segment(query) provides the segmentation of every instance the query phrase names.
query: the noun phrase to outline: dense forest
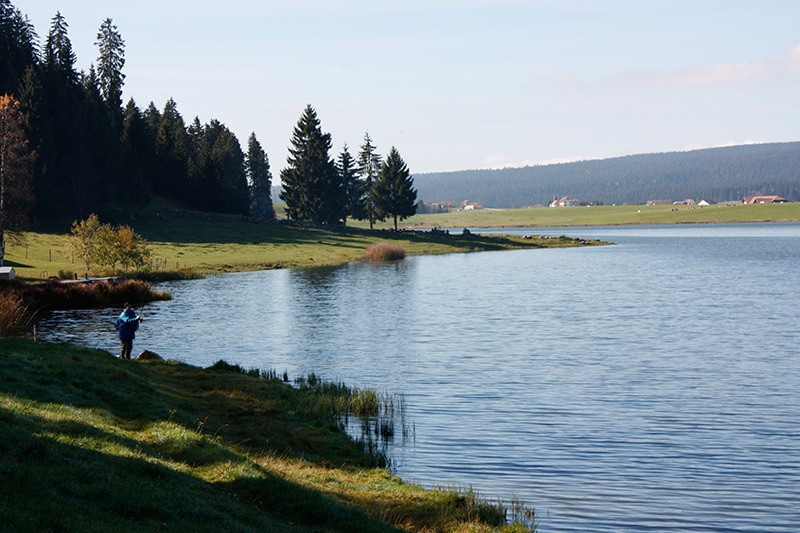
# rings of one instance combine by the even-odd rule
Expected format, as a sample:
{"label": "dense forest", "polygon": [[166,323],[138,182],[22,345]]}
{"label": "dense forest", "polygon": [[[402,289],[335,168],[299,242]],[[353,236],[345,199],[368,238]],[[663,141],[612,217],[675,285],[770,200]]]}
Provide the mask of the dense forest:
{"label": "dense forest", "polygon": [[[187,123],[171,98],[160,109],[152,102],[142,110],[132,98],[123,106],[125,43],[115,24],[108,18],[101,23],[97,36],[98,57],[87,72],[78,72],[65,18],[57,11],[42,45],[30,20],[7,0],[0,0],[0,151],[0,160],[13,163],[0,165],[0,262],[2,258],[3,229],[40,225],[62,225],[98,212],[105,221],[134,212],[157,196],[177,205],[201,211],[246,215],[259,222],[274,222],[272,175],[267,155],[253,132],[248,139],[246,154],[232,131],[216,118],[203,125],[197,117]],[[367,134],[356,158],[351,155],[346,144],[336,161],[330,156],[331,134],[323,132],[315,110],[309,105],[303,112],[290,141],[288,167],[281,171],[282,189],[278,195],[286,204],[287,218],[317,224],[345,224],[348,218],[369,219],[371,228],[376,220],[405,218],[416,212],[416,194],[410,172],[394,146],[385,162]]]}
{"label": "dense forest", "polygon": [[[75,70],[76,58],[68,34],[68,23],[60,13],[55,14],[42,44],[28,18],[7,0],[0,0],[0,95],[9,95],[14,101],[10,108],[24,117],[18,127],[26,136],[26,146],[17,148],[17,153],[28,151],[33,204],[27,212],[27,222],[45,224],[85,217],[92,212],[110,211],[109,207],[130,211],[147,204],[155,194],[190,208],[246,215],[253,209],[254,192],[269,195],[271,190],[271,176],[267,159],[254,134],[250,137],[246,155],[234,134],[218,119],[202,125],[197,118],[187,123],[179,112],[176,102],[170,98],[160,109],[152,102],[142,110],[132,98],[123,106],[122,91],[124,81],[125,43],[116,27],[108,17],[100,24],[96,42],[98,57],[87,72]],[[271,201],[259,201],[260,210],[271,209]],[[7,188],[2,191],[7,199],[16,192]],[[20,224],[21,220],[5,220],[9,227]]]}
{"label": "dense forest", "polygon": [[650,200],[665,200],[678,201],[689,199],[719,202],[740,200],[751,195],[778,195],[790,201],[800,201],[800,142],[735,146],[682,152],[638,155],[551,165],[495,170],[470,170],[456,172],[417,174],[415,180],[419,196],[427,203],[450,201],[458,204],[466,200],[479,203],[487,207],[503,207],[514,208],[546,204],[556,197],[570,196],[583,203],[606,204],[643,204]]}

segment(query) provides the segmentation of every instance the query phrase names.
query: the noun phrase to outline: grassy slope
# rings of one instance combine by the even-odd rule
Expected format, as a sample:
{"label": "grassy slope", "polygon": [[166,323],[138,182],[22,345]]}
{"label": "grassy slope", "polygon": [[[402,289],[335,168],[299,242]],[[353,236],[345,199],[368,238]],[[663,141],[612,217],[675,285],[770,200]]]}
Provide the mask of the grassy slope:
{"label": "grassy slope", "polygon": [[382,469],[371,467],[372,461],[332,423],[310,413],[308,393],[275,381],[228,371],[217,371],[168,362],[121,361],[104,352],[74,347],[0,338],[0,521],[4,529],[18,531],[70,530],[93,531],[484,531],[513,528],[491,527],[477,519],[499,519],[497,507],[480,503],[468,495],[442,490],[431,491],[406,483]]}
{"label": "grassy slope", "polygon": [[[409,255],[430,254],[529,247],[576,246],[576,242],[477,236],[466,237],[381,231],[372,232],[361,228],[347,228],[344,232],[294,228],[284,225],[270,225],[256,224],[237,218],[172,210],[140,217],[132,225],[151,243],[155,258],[163,261],[170,270],[187,268],[202,272],[211,272],[333,265],[363,259],[365,248],[377,242],[393,242],[401,245]],[[71,261],[64,253],[65,234],[27,232],[11,241],[7,247],[8,264],[14,266],[19,276],[37,278],[57,275],[59,271],[71,271],[83,276],[84,266]]]}

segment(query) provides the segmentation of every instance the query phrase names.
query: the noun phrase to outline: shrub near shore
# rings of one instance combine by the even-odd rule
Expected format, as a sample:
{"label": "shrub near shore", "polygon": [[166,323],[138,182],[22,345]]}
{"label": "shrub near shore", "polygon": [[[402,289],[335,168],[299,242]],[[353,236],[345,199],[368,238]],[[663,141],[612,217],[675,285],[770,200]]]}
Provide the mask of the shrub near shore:
{"label": "shrub near shore", "polygon": [[17,332],[33,318],[35,314],[45,310],[64,309],[81,309],[105,307],[120,307],[125,301],[141,304],[149,301],[170,299],[171,295],[166,292],[153,290],[151,283],[140,280],[128,279],[124,280],[63,283],[55,281],[39,283],[0,282],[0,336],[9,335]]}
{"label": "shrub near shore", "polygon": [[523,526],[505,526],[502,507],[480,501],[471,491],[429,490],[404,482],[380,467],[331,420],[309,412],[309,395],[317,394],[313,388],[293,388],[276,379],[160,361],[122,361],[104,352],[70,346],[0,338],[0,520],[8,530],[184,531],[440,531],[445,532],[526,531]]}

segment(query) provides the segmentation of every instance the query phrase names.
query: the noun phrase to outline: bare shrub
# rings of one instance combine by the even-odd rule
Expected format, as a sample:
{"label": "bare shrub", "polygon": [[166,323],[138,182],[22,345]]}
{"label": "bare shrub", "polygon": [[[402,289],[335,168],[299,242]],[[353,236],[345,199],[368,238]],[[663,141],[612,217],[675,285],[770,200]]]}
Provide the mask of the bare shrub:
{"label": "bare shrub", "polygon": [[388,243],[378,243],[369,246],[365,251],[365,257],[370,261],[379,262],[383,262],[399,260],[405,258],[405,249],[400,245]]}

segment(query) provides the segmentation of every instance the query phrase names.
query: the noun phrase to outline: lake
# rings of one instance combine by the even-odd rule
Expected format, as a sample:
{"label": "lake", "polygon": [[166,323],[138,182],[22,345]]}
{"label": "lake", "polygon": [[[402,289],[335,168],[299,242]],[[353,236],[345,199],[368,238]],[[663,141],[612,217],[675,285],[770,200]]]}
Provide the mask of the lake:
{"label": "lake", "polygon": [[[294,377],[313,372],[322,378],[404,395],[411,433],[391,446],[394,467],[402,478],[428,486],[470,487],[488,499],[519,499],[536,510],[539,531],[799,531],[800,523],[800,223],[473,230],[564,235],[613,241],[615,246],[568,249],[506,251],[407,258],[389,265],[354,263],[333,268],[240,273],[162,285],[175,299],[147,305],[134,353],[145,347],[172,359],[207,367],[220,359],[246,367],[272,368]],[[55,313],[38,324],[41,336],[118,352],[113,323],[119,309]]]}

